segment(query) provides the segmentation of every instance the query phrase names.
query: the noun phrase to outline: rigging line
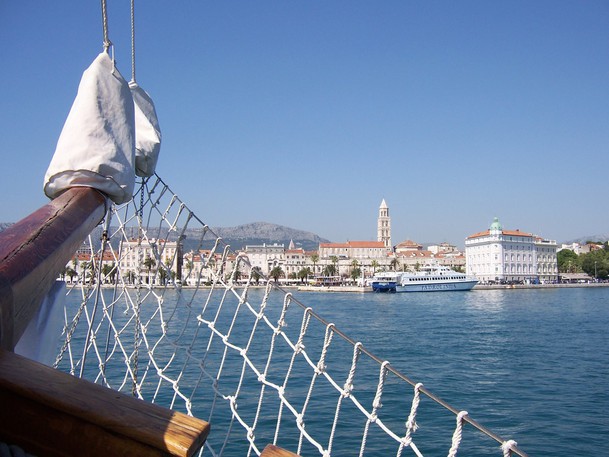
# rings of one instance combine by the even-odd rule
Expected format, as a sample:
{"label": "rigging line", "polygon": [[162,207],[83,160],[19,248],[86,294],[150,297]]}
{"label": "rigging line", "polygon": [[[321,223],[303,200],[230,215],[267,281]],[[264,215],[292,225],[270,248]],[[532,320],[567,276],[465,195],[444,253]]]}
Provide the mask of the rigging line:
{"label": "rigging line", "polygon": [[112,44],[108,36],[108,24],[107,13],[106,0],[101,0],[102,19],[103,37],[103,43],[104,51],[107,52]]}
{"label": "rigging line", "polygon": [[134,6],[135,0],[131,0],[131,68],[132,72],[131,81],[135,83],[136,81],[135,56],[135,10]]}

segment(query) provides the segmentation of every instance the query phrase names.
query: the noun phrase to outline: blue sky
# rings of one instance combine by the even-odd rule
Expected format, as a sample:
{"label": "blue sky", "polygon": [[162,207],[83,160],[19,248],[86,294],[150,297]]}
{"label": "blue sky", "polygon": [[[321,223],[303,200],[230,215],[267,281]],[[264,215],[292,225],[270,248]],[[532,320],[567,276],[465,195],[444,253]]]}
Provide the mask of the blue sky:
{"label": "blue sky", "polygon": [[[209,226],[232,226],[262,220],[314,232],[333,241],[376,239],[376,217],[383,197],[390,208],[394,244],[409,238],[422,243],[447,241],[461,246],[466,236],[487,228],[496,215],[508,229],[519,229],[560,241],[609,231],[607,167],[609,140],[609,1],[535,0],[517,1],[264,1],[141,1],[136,4],[136,80],[154,99],[164,137],[157,172]],[[17,221],[46,202],[41,183],[83,72],[102,49],[100,1],[0,1],[0,104],[0,151],[3,156],[0,222]],[[108,0],[109,31],[121,73],[129,80],[131,64],[129,2]]]}

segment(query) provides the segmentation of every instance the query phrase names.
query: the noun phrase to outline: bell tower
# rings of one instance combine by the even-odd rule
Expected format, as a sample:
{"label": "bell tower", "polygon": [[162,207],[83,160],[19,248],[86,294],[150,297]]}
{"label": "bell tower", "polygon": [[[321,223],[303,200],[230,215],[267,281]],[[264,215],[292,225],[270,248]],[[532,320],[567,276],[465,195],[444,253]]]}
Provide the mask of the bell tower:
{"label": "bell tower", "polygon": [[391,222],[389,214],[389,209],[384,199],[383,199],[379,208],[379,215],[377,225],[377,239],[382,242],[387,249],[392,249],[391,238]]}

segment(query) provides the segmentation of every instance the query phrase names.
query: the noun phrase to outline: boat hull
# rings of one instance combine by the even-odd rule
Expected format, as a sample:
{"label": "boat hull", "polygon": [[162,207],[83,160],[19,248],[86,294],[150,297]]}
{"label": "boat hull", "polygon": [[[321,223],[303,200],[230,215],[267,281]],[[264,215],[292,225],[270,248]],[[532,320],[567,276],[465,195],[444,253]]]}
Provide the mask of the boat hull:
{"label": "boat hull", "polygon": [[470,281],[446,282],[437,282],[417,283],[415,282],[403,285],[398,285],[396,288],[396,292],[431,292],[454,291],[469,291],[479,282],[476,280],[472,280]]}
{"label": "boat hull", "polygon": [[372,282],[372,288],[373,292],[387,292],[391,293],[392,292],[396,292],[398,285],[399,284],[395,281],[376,281]]}

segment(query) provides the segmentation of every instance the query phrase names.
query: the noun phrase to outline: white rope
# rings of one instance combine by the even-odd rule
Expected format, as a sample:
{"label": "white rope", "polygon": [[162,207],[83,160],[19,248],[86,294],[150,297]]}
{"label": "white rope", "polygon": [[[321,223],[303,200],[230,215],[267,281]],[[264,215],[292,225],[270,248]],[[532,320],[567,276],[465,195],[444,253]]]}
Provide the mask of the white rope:
{"label": "white rope", "polygon": [[106,53],[112,44],[108,36],[108,26],[107,9],[106,0],[101,0],[102,21],[103,39],[103,48]]}
{"label": "white rope", "polygon": [[503,453],[503,457],[510,457],[512,454],[512,450],[517,446],[517,442],[513,440],[509,440],[502,443],[501,448]]}
{"label": "white rope", "polygon": [[131,15],[130,13],[131,21],[131,71],[132,69],[131,76],[131,82],[136,83],[136,79],[135,56],[135,7],[134,5],[135,1],[131,0]]}
{"label": "white rope", "polygon": [[448,457],[455,457],[459,448],[462,438],[462,433],[464,417],[468,415],[467,411],[462,411],[457,414],[456,420],[456,427],[453,434],[451,447],[448,453]]}

